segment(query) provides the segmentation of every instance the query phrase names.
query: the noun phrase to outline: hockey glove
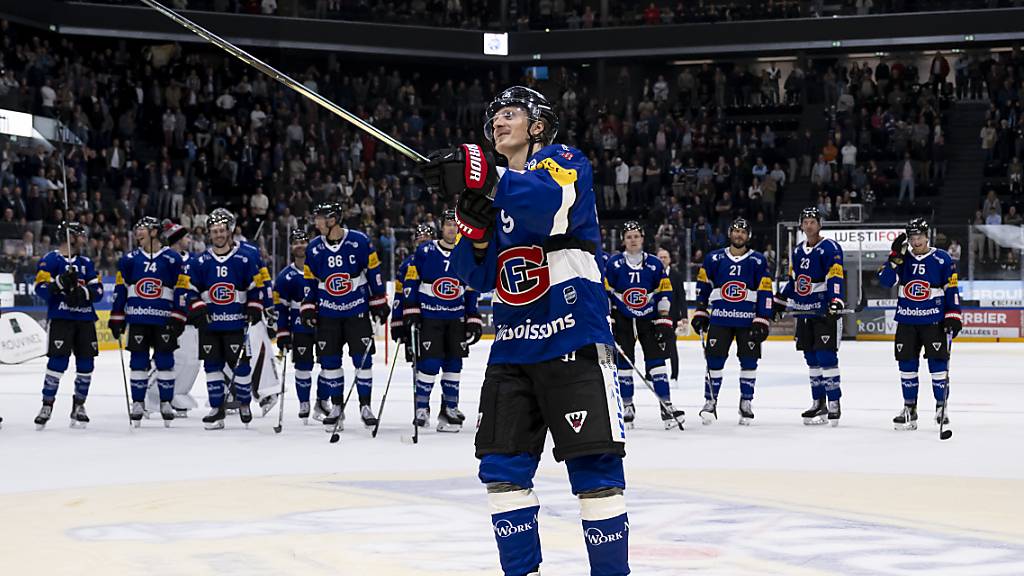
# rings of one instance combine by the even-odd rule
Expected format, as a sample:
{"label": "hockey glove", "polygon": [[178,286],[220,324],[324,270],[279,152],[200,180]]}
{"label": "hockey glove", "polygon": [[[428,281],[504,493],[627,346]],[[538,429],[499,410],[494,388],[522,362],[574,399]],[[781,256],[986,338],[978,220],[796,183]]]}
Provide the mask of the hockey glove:
{"label": "hockey glove", "polygon": [[255,325],[259,323],[263,320],[263,306],[257,303],[251,302],[247,304],[246,310],[247,320],[250,325]]}
{"label": "hockey glove", "polygon": [[467,190],[459,195],[456,206],[456,221],[461,233],[474,242],[488,242],[491,234],[490,228],[494,222],[497,210],[493,205],[493,200],[478,192]]}
{"label": "hockey glove", "polygon": [[482,320],[479,314],[468,314],[465,319],[465,341],[467,346],[470,346],[479,342],[482,336]]}
{"label": "hockey glove", "polygon": [[408,332],[407,332],[402,319],[395,319],[392,315],[392,319],[390,323],[390,336],[393,341],[398,342],[402,342],[407,338]]}
{"label": "hockey glove", "polygon": [[194,326],[198,329],[205,329],[208,323],[206,303],[201,300],[196,300],[190,305],[188,312],[188,323]]}
{"label": "hockey glove", "polygon": [[313,330],[316,326],[317,322],[317,314],[316,305],[311,302],[304,302],[300,308],[300,321],[302,325]]}
{"label": "hockey glove", "polygon": [[86,287],[76,284],[66,291],[65,296],[65,300],[69,307],[75,308],[84,307],[89,304],[89,293]]}
{"label": "hockey glove", "polygon": [[119,340],[125,329],[125,317],[123,313],[117,314],[112,313],[107,323],[107,326],[111,333],[112,337],[116,340]]}
{"label": "hockey glove", "polygon": [[653,321],[655,332],[656,343],[661,350],[669,350],[675,343],[675,333],[671,319],[667,317],[659,317]]}
{"label": "hockey glove", "polygon": [[754,320],[750,328],[750,338],[757,343],[761,343],[765,341],[769,334],[769,322],[766,318],[756,317]]}
{"label": "hockey glove", "polygon": [[288,331],[282,330],[277,332],[276,337],[276,341],[278,349],[283,353],[291,348],[291,333]]}
{"label": "hockey glove", "polygon": [[493,196],[492,191],[498,179],[496,156],[491,151],[486,151],[476,144],[462,144],[462,145],[437,151],[428,156],[428,163],[419,168],[429,190],[437,193],[443,201],[459,196],[464,190],[472,190],[483,196]]}
{"label": "hockey glove", "polygon": [[75,291],[79,285],[77,271],[72,267],[68,267],[65,271],[58,275],[55,282],[60,292],[66,296],[70,296]]}
{"label": "hockey glove", "polygon": [[951,334],[953,338],[956,338],[963,328],[961,316],[960,312],[951,312],[946,313],[945,317],[942,323],[944,331],[948,334]]}
{"label": "hockey glove", "polygon": [[693,330],[698,333],[706,333],[710,325],[710,316],[707,310],[707,305],[703,303],[698,303],[690,323]]}
{"label": "hockey glove", "polygon": [[842,314],[845,309],[845,304],[842,300],[838,298],[834,298],[829,302],[828,309],[828,315],[833,318],[837,318]]}
{"label": "hockey glove", "polygon": [[171,311],[167,327],[170,334],[177,339],[184,331],[187,319],[185,315],[178,311]]}
{"label": "hockey glove", "polygon": [[380,324],[385,324],[390,313],[390,308],[388,304],[386,294],[383,293],[372,297],[369,301],[370,313],[377,319]]}
{"label": "hockey glove", "polygon": [[775,296],[773,299],[772,308],[772,321],[776,322],[780,320],[787,309],[789,301],[783,297],[779,296]]}
{"label": "hockey glove", "polygon": [[888,257],[888,262],[893,268],[897,268],[903,264],[906,248],[907,236],[905,233],[901,233],[892,243],[890,253]]}
{"label": "hockey glove", "polygon": [[414,328],[418,330],[421,324],[421,319],[420,310],[418,306],[404,308],[402,319],[406,333],[411,335]]}

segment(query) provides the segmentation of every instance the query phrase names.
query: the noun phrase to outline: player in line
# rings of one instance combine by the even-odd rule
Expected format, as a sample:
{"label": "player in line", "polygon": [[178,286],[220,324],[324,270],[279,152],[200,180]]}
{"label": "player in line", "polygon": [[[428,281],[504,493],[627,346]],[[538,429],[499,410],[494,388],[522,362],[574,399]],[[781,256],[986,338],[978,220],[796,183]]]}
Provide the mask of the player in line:
{"label": "player in line", "polygon": [[[299,309],[309,290],[304,277],[305,260],[309,237],[305,227],[301,225],[291,230],[289,237],[292,262],[279,272],[274,283],[274,301],[277,311],[276,341],[281,354],[286,354],[290,349],[295,370],[295,380],[296,394],[299,401],[299,417],[306,425],[311,414],[311,404],[312,372],[314,365],[314,330],[300,322]],[[316,393],[318,419],[322,420],[330,411],[330,397],[328,388],[319,381]]]}

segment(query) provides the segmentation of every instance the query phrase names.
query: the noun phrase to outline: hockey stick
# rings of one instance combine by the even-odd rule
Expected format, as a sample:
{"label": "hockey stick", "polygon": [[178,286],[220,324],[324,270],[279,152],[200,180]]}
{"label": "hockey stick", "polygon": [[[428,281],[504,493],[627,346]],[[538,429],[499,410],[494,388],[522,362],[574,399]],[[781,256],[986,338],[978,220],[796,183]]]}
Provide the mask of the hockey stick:
{"label": "hockey stick", "polygon": [[153,0],[139,0],[144,4],[157,11],[202,38],[224,50],[236,58],[305,97],[357,127],[415,162],[422,163],[427,162],[427,158],[336,104],[233,44],[193,22],[185,17]]}
{"label": "hockey stick", "polygon": [[357,388],[356,380],[358,377],[358,371],[364,369],[367,360],[370,356],[370,349],[367,347],[359,368],[347,395],[341,406],[341,412],[338,419],[335,423],[329,442],[333,444],[339,442],[340,439],[339,428],[344,416],[345,410],[353,391]]}
{"label": "hockey stick", "polygon": [[396,346],[395,356],[392,360],[389,375],[377,414],[377,422],[372,431],[371,436],[372,438],[376,438],[382,419],[383,411],[397,361],[399,348]]}
{"label": "hockey stick", "polygon": [[[939,430],[939,440],[947,440],[953,437],[953,431],[946,427],[946,415],[948,403],[949,390],[948,367],[947,363],[947,380],[942,408],[940,409]],[[951,332],[947,334],[947,353],[951,353],[951,345],[954,337]]]}
{"label": "hockey stick", "polygon": [[[705,363],[705,388],[707,395],[713,399],[717,406],[717,399],[714,395],[711,383],[710,369],[707,363],[707,347],[706,338],[707,332],[703,331],[698,333],[701,342]],[[717,414],[715,416],[717,420]]]}
{"label": "hockey stick", "polygon": [[284,406],[283,408],[284,401],[288,361],[287,354],[283,354],[283,366],[281,380],[280,396],[278,400],[279,404],[278,424],[273,428],[275,434],[279,434],[282,430]]}
{"label": "hockey stick", "polygon": [[414,414],[413,423],[414,431],[411,437],[403,435],[400,439],[403,443],[410,441],[414,444],[418,444],[419,436],[419,427],[417,423],[416,412],[416,393],[417,377],[418,373],[417,369],[419,346],[419,342],[418,338],[419,334],[417,327],[414,325],[410,327],[410,335],[413,351],[413,387],[414,393],[413,410]]}
{"label": "hockey stick", "polygon": [[122,373],[126,404],[126,409],[129,419],[129,429],[133,431],[134,427],[131,417],[130,395],[127,376],[124,364],[123,347],[120,336],[117,339],[120,363]]}
{"label": "hockey stick", "polygon": [[661,407],[662,411],[672,416],[673,420],[675,420],[679,430],[684,430],[683,424],[673,412],[661,398],[657,393],[652,383],[647,378],[645,374],[640,372],[626,354],[618,343],[616,341],[615,346],[619,353],[627,362],[633,370],[640,377],[657,399]]}

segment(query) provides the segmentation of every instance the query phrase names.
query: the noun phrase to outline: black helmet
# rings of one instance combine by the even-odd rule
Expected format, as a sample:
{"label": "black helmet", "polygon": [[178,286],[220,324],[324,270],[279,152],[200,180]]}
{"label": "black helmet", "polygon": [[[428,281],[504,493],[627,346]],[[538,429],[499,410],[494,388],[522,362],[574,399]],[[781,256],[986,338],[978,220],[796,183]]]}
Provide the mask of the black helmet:
{"label": "black helmet", "polygon": [[800,218],[801,223],[805,218],[812,218],[817,220],[820,225],[822,218],[819,210],[816,206],[813,206],[805,208],[801,211]]}
{"label": "black helmet", "polygon": [[[227,225],[230,231],[234,230],[237,220],[235,215],[229,210],[223,207],[219,207],[212,211],[210,215],[210,219],[217,218],[217,223],[223,223]],[[208,220],[207,230],[211,224]]]}
{"label": "black helmet", "polygon": [[156,218],[152,216],[144,216],[137,221],[132,229],[138,229],[143,228],[150,229],[154,229],[158,230],[161,229],[161,225],[160,221]]}
{"label": "black helmet", "polygon": [[928,235],[930,227],[927,221],[922,217],[912,218],[905,229],[907,236],[912,236],[916,234],[921,234]]}
{"label": "black helmet", "polygon": [[305,227],[300,225],[292,229],[289,235],[290,244],[294,244],[302,242],[307,242],[309,239],[309,235]]}
{"label": "black helmet", "polygon": [[455,209],[447,209],[442,213],[442,217],[441,219],[442,223],[450,221],[457,221]]}
{"label": "black helmet", "polygon": [[332,217],[336,219],[340,218],[342,213],[342,207],[337,202],[329,201],[325,201],[317,205],[314,210],[314,216],[322,216],[326,218],[330,218]]}
{"label": "black helmet", "polygon": [[434,228],[430,225],[426,223],[422,223],[417,226],[415,230],[414,239],[418,239],[425,238],[430,239],[434,238],[435,232]]}
{"label": "black helmet", "polygon": [[644,234],[644,230],[641,224],[637,221],[633,220],[628,220],[623,225],[623,234],[633,230],[640,232],[641,236],[645,235]]}
{"label": "black helmet", "polygon": [[512,86],[500,93],[487,107],[485,117],[484,135],[488,141],[493,142],[493,119],[502,108],[513,106],[519,107],[525,110],[530,121],[527,126],[528,134],[533,122],[540,120],[544,122],[545,130],[539,135],[531,138],[531,144],[540,143],[547,145],[553,143],[559,128],[559,120],[548,100],[540,92],[524,86]]}
{"label": "black helmet", "polygon": [[730,232],[735,229],[740,230],[744,230],[749,234],[751,230],[749,224],[746,219],[739,217],[734,219],[729,228]]}
{"label": "black helmet", "polygon": [[66,238],[69,234],[72,236],[83,237],[87,234],[85,228],[80,222],[72,222],[62,221],[58,228],[57,234],[59,238]]}

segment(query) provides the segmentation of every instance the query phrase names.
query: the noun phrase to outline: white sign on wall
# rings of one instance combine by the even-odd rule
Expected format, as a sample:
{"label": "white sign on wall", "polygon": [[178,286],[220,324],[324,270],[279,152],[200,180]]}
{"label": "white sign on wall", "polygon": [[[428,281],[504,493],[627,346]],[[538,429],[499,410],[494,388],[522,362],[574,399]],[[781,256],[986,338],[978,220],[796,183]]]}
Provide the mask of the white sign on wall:
{"label": "white sign on wall", "polygon": [[[894,240],[905,230],[897,228],[892,229],[825,229],[821,230],[821,236],[836,241],[845,252],[868,251],[889,251]],[[797,232],[797,242],[805,241],[805,236],[802,231]]]}
{"label": "white sign on wall", "polygon": [[483,52],[485,55],[508,56],[509,51],[508,42],[508,33],[483,33]]}

